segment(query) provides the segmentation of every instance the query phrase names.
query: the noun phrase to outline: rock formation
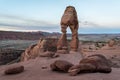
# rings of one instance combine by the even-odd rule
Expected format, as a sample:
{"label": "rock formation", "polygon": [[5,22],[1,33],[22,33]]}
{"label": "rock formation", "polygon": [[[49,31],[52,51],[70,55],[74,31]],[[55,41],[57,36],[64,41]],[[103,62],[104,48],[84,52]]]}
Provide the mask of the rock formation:
{"label": "rock formation", "polygon": [[57,41],[59,40],[52,38],[47,38],[45,39],[40,39],[38,43],[29,47],[24,51],[26,52],[23,52],[21,57],[21,61],[25,61],[31,59],[33,59],[39,56],[44,57],[50,57],[54,56],[54,55],[57,50]]}
{"label": "rock formation", "polygon": [[8,68],[3,72],[7,75],[12,74],[16,74],[20,73],[24,71],[24,66],[13,66]]}
{"label": "rock formation", "polygon": [[[68,6],[65,11],[61,19],[61,27],[62,35],[59,40],[57,46],[57,50],[65,50],[68,49],[67,39],[66,34],[67,31],[66,30],[69,25],[70,28],[72,33],[72,37],[71,46],[70,44],[71,48],[72,51],[77,51],[78,47],[79,40],[78,39],[78,29],[79,25],[77,17],[77,13],[74,7],[72,6]],[[64,48],[65,46],[65,49]]]}
{"label": "rock formation", "polygon": [[73,66],[74,65],[66,61],[62,60],[56,60],[55,62],[50,65],[52,71],[57,71],[64,72],[68,72],[69,68]]}
{"label": "rock formation", "polygon": [[115,41],[114,40],[110,40],[108,43],[109,48],[110,47],[113,47],[115,45]]}
{"label": "rock formation", "polygon": [[79,64],[79,65],[72,66],[69,70],[68,73],[69,71],[70,75],[74,76],[78,74],[78,73],[89,72],[97,72],[106,73],[110,73],[111,72],[111,68],[109,62],[103,55],[97,54],[96,55],[92,55],[87,57],[87,58],[82,59]]}

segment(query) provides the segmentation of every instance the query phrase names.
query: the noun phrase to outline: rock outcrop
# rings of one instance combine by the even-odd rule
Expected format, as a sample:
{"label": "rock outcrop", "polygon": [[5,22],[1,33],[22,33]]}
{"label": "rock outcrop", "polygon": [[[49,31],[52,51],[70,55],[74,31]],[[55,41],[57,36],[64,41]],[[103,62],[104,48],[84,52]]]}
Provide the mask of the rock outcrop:
{"label": "rock outcrop", "polygon": [[21,61],[25,61],[31,59],[33,59],[39,56],[44,57],[50,57],[54,56],[54,55],[57,50],[57,41],[59,40],[52,38],[47,38],[45,39],[40,39],[38,43],[29,47],[24,51],[26,52],[23,52],[21,57]]}
{"label": "rock outcrop", "polygon": [[68,50],[67,40],[66,35],[67,30],[66,32],[66,30],[69,25],[70,28],[72,33],[72,37],[71,46],[70,44],[71,48],[72,51],[77,51],[78,49],[78,42],[79,44],[78,35],[78,28],[79,26],[77,17],[77,13],[74,7],[72,6],[68,6],[65,11],[61,19],[61,27],[62,35],[59,40],[58,42],[57,49],[60,50],[64,50],[63,46],[64,47],[67,47]]}
{"label": "rock outcrop", "polygon": [[62,60],[56,60],[55,62],[50,65],[51,70],[54,71],[64,72],[68,72],[69,68],[73,66],[73,64],[69,62]]}
{"label": "rock outcrop", "polygon": [[96,55],[92,55],[87,57],[87,58],[82,59],[79,64],[79,65],[72,66],[69,70],[68,73],[69,71],[70,75],[74,76],[78,74],[78,73],[91,72],[97,72],[106,73],[110,73],[112,69],[111,68],[109,62],[103,55],[97,54]]}
{"label": "rock outcrop", "polygon": [[109,47],[113,47],[115,44],[115,40],[109,40],[108,45]]}

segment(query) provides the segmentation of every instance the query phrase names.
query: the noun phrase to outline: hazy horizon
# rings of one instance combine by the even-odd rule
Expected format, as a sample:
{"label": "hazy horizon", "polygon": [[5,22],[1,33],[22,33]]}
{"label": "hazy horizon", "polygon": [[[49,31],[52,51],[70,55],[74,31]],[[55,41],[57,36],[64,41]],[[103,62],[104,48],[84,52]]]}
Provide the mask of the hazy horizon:
{"label": "hazy horizon", "polygon": [[[81,33],[86,34],[90,34],[95,33],[93,34],[112,33],[119,33],[120,31],[120,1],[118,0],[78,0],[72,1],[74,0],[57,0],[59,1],[53,0],[0,0],[0,30],[9,31],[37,31],[56,32],[61,32],[60,29],[60,20],[66,7],[70,5],[75,7],[76,9],[79,21],[79,28],[78,32]],[[70,31],[68,28],[68,33],[70,33]]]}

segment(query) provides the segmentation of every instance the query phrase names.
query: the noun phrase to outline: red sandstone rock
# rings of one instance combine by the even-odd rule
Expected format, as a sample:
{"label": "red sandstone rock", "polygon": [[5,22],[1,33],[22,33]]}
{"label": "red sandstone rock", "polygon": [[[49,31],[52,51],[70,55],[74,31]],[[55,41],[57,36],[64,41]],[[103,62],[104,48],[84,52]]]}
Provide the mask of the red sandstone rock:
{"label": "red sandstone rock", "polygon": [[46,52],[42,52],[44,53],[39,55],[41,57],[53,57],[55,54],[55,52],[47,51]]}
{"label": "red sandstone rock", "polygon": [[50,65],[51,70],[54,71],[67,72],[68,72],[68,69],[74,65],[69,62],[62,60],[56,60],[55,62]]}
{"label": "red sandstone rock", "polygon": [[110,73],[111,72],[111,68],[109,64],[109,62],[103,55],[97,54],[96,55],[92,55],[87,57],[87,58],[82,59],[79,64],[79,65],[72,66],[69,70],[68,73],[69,71],[70,75],[74,76],[78,74],[78,73],[89,72],[97,72],[106,73]]}
{"label": "red sandstone rock", "polygon": [[113,47],[115,45],[115,41],[114,40],[110,40],[108,43],[109,48],[110,47]]}
{"label": "red sandstone rock", "polygon": [[65,11],[61,19],[61,29],[62,33],[63,33],[58,42],[57,49],[60,50],[62,50],[60,49],[65,50],[63,49],[62,49],[64,46],[67,47],[66,30],[68,26],[69,26],[71,30],[72,34],[72,38],[71,45],[70,44],[71,48],[72,51],[77,51],[78,49],[78,42],[79,44],[78,35],[78,28],[79,26],[77,17],[77,13],[74,7],[72,6],[68,6]]}
{"label": "red sandstone rock", "polygon": [[62,54],[68,54],[70,52],[67,50],[57,50],[57,53]]}
{"label": "red sandstone rock", "polygon": [[3,72],[7,75],[11,74],[15,74],[20,73],[24,71],[24,66],[13,66],[8,68]]}
{"label": "red sandstone rock", "polygon": [[55,54],[55,53],[57,50],[57,39],[49,38],[45,38],[47,39],[40,39],[40,41],[36,44],[31,46],[24,51],[26,52],[23,52],[21,57],[21,61],[25,61],[31,59],[33,59],[39,56],[50,57]]}
{"label": "red sandstone rock", "polygon": [[[58,39],[57,48],[58,50],[67,50],[68,49],[67,46],[68,46],[67,42],[67,38],[66,34],[62,34],[59,40]],[[64,48],[65,48],[66,49],[64,49]]]}

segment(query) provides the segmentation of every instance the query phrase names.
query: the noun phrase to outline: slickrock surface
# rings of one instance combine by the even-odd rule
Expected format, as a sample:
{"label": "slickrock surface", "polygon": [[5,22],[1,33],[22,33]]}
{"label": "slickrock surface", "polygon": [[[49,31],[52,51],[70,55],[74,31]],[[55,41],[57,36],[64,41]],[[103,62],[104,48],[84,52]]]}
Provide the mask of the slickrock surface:
{"label": "slickrock surface", "polygon": [[[5,68],[9,66],[9,65],[0,66],[0,80],[64,80],[62,79],[67,80],[77,80],[79,79],[86,80],[90,79],[88,80],[119,80],[120,78],[119,73],[120,75],[120,69],[118,68],[112,68],[112,72],[108,74],[100,73],[92,73],[80,74],[76,76],[72,77],[67,74],[68,73],[63,73],[55,72],[51,71],[50,67],[49,67],[51,63],[52,63],[56,60],[62,59],[60,60],[66,60],[74,64],[78,64],[81,58],[81,55],[79,54],[74,54],[70,53],[72,54],[60,54],[60,57],[51,59],[52,58],[47,58],[39,57],[35,59],[32,59],[28,61],[17,63],[23,65],[25,69],[25,71],[23,73],[14,75],[4,75],[4,72]],[[111,55],[112,54],[106,53],[107,55],[105,56],[113,56]],[[43,67],[47,67],[45,69],[41,68]],[[110,52],[112,51],[107,51]],[[120,55],[119,53],[118,55]],[[12,65],[14,65],[13,63]]]}

